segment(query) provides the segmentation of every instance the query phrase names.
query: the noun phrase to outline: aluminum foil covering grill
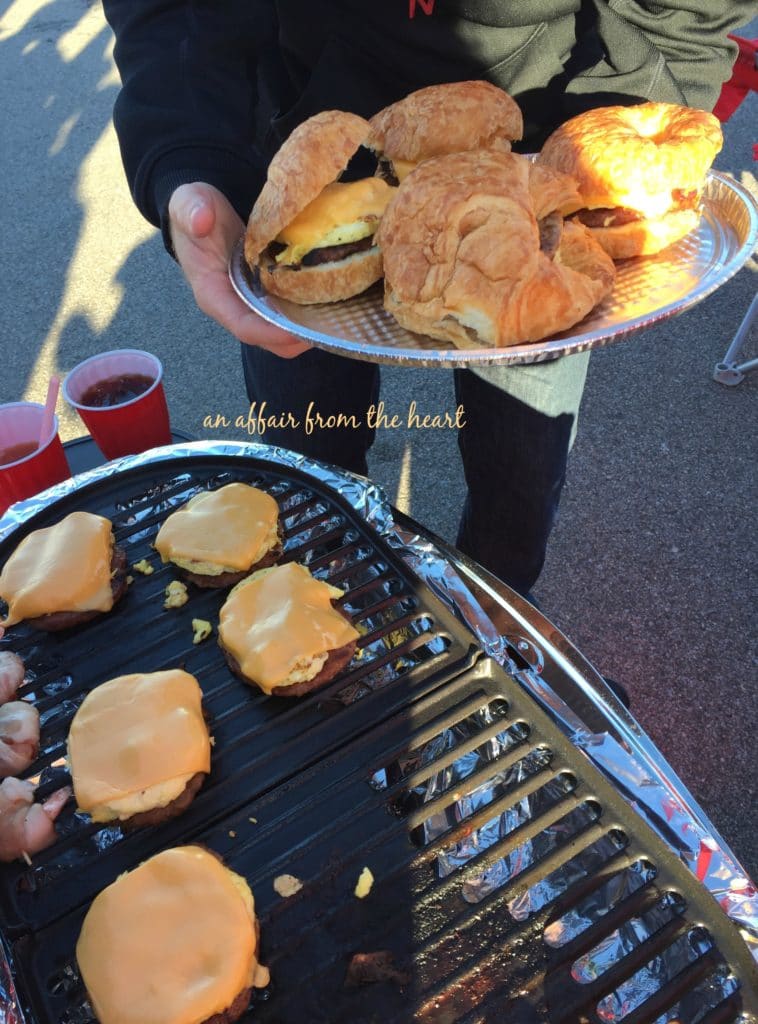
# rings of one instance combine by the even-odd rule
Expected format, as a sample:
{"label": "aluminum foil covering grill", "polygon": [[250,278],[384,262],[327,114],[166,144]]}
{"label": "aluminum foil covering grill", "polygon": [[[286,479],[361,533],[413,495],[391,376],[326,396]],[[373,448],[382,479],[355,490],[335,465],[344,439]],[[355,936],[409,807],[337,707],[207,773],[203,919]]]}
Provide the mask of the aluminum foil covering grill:
{"label": "aluminum foil covering grill", "polygon": [[[0,521],[0,541],[11,535],[15,528],[62,496],[131,468],[187,456],[250,456],[305,472],[340,494],[400,555],[409,566],[474,634],[485,652],[493,657],[543,706],[579,750],[583,751],[675,852],[739,928],[754,960],[758,961],[758,893],[727,846],[655,747],[631,718],[623,716],[593,688],[592,680],[571,666],[570,645],[535,611],[491,591],[510,615],[522,639],[501,636],[466,582],[472,571],[426,537],[396,522],[384,492],[364,478],[330,468],[288,451],[259,444],[200,442],[171,446],[113,462],[14,506]],[[419,807],[448,791],[466,792],[440,815],[421,816],[419,843],[426,845],[474,814],[484,822],[459,841],[445,846],[436,855],[440,877],[447,877],[521,825],[559,804],[571,782],[561,775],[540,786],[538,779],[548,753],[538,748],[520,758],[519,746],[524,738],[517,723],[506,721],[497,701],[481,707],[413,752],[413,762],[396,766],[402,777],[443,757],[444,765],[409,792]],[[550,850],[550,844],[585,827],[598,812],[591,799],[556,818],[538,834],[467,878],[463,899],[475,904],[526,870]],[[693,928],[671,945],[665,954],[641,968],[597,1009],[602,1021],[615,1022],[634,1010],[709,944],[707,934]],[[640,861],[618,872],[545,931],[545,942],[560,948],[647,881],[650,866]],[[627,923],[574,964],[573,977],[591,982],[677,913],[675,897],[669,896]],[[612,834],[582,849],[575,857],[513,898],[507,908],[515,920],[525,920],[612,853]],[[696,1022],[732,991],[735,981],[726,970],[689,993],[655,1022]],[[577,689],[598,707],[608,724],[607,732],[589,728],[578,712],[555,692],[541,673],[547,659],[561,665]],[[10,972],[0,963],[0,1024],[23,1024]],[[527,783],[519,802],[488,818],[485,810],[513,786]],[[384,771],[378,771],[371,783],[378,790],[388,785]],[[474,776],[483,780],[472,789],[465,782]],[[483,591],[489,588],[483,577],[477,582]]]}
{"label": "aluminum foil covering grill", "polygon": [[299,305],[266,293],[245,262],[241,241],[234,250],[229,269],[231,282],[242,300],[267,321],[320,347],[355,359],[394,365],[435,366],[449,367],[540,362],[619,341],[644,328],[690,308],[732,277],[749,258],[758,237],[758,205],[749,191],[730,177],[711,171],[704,190],[702,216],[698,228],[656,256],[618,262],[617,277],[612,294],[577,326],[537,342],[494,349],[489,347],[464,349],[404,330],[384,309],[381,283],[346,301],[307,306]]}

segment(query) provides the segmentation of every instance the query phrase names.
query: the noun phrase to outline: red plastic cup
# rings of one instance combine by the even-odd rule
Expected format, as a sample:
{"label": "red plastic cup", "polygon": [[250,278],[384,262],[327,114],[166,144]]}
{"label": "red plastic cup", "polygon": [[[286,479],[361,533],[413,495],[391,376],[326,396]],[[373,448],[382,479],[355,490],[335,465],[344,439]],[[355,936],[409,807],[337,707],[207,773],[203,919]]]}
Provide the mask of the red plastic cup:
{"label": "red plastic cup", "polygon": [[[0,516],[15,502],[30,497],[51,486],[68,478],[71,474],[58,433],[58,422],[55,416],[48,435],[39,445],[45,407],[39,403],[17,402],[0,406]],[[36,448],[27,454],[22,454],[19,446],[27,446],[33,443]],[[5,459],[15,450],[18,457],[6,464]]]}
{"label": "red plastic cup", "polygon": [[[167,406],[162,382],[163,370],[160,360],[148,352],[127,349],[114,351],[90,357],[72,369],[64,380],[63,391],[65,398],[78,413],[101,452],[109,460],[125,455],[136,454],[157,446],[171,443],[172,439]],[[84,404],[83,400],[93,386],[125,376],[149,377],[152,383],[148,389],[136,397],[116,405],[102,406]]]}

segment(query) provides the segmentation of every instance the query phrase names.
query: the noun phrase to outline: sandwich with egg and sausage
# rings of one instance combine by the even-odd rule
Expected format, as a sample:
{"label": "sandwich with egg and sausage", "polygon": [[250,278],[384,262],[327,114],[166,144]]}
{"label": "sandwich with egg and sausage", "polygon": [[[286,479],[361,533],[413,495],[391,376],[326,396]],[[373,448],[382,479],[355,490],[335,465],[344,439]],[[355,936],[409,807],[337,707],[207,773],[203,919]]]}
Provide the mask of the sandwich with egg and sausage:
{"label": "sandwich with egg and sausage", "polygon": [[382,259],[373,237],[395,188],[374,175],[354,181],[338,180],[371,132],[368,122],[356,115],[341,111],[324,111],[299,125],[276,153],[268,169],[267,180],[249,217],[244,244],[245,258],[250,267],[259,271],[261,283],[268,293],[302,304],[337,301],[359,294],[382,277]]}

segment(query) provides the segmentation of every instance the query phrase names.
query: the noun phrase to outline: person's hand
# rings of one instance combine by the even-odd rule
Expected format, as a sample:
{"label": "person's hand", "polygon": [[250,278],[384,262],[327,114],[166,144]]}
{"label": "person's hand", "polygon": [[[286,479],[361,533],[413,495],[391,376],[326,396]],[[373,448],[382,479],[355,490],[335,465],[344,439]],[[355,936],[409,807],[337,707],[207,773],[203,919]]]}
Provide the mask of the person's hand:
{"label": "person's hand", "polygon": [[228,264],[233,247],[244,232],[244,224],[225,196],[214,187],[206,183],[199,182],[180,186],[173,192],[169,204],[170,230],[175,253],[194,295],[198,307],[244,343],[264,348],[284,358],[294,358],[310,348],[308,344],[266,322],[246,306],[234,291],[228,276]]}

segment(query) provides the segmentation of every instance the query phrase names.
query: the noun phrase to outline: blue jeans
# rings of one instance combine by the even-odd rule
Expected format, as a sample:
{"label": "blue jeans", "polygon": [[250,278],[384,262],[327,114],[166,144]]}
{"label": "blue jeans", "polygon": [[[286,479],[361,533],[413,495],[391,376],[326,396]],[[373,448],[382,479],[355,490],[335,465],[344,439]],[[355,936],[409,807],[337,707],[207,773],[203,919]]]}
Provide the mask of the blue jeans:
{"label": "blue jeans", "polygon": [[[464,408],[465,424],[457,434],[468,492],[457,537],[457,547],[523,595],[529,593],[541,572],[565,477],[567,458],[574,436],[589,354],[585,353],[531,366],[499,367],[454,371],[456,403]],[[314,348],[294,360],[283,360],[261,349],[242,345],[243,363],[248,396],[259,412],[264,401],[266,417],[290,413],[302,427],[268,427],[263,439],[367,476],[366,455],[376,432],[366,425],[366,410],[379,399],[379,368],[374,364],[351,360]],[[322,417],[353,416],[357,425],[348,429],[314,429],[308,434],[303,427],[311,401]]]}

